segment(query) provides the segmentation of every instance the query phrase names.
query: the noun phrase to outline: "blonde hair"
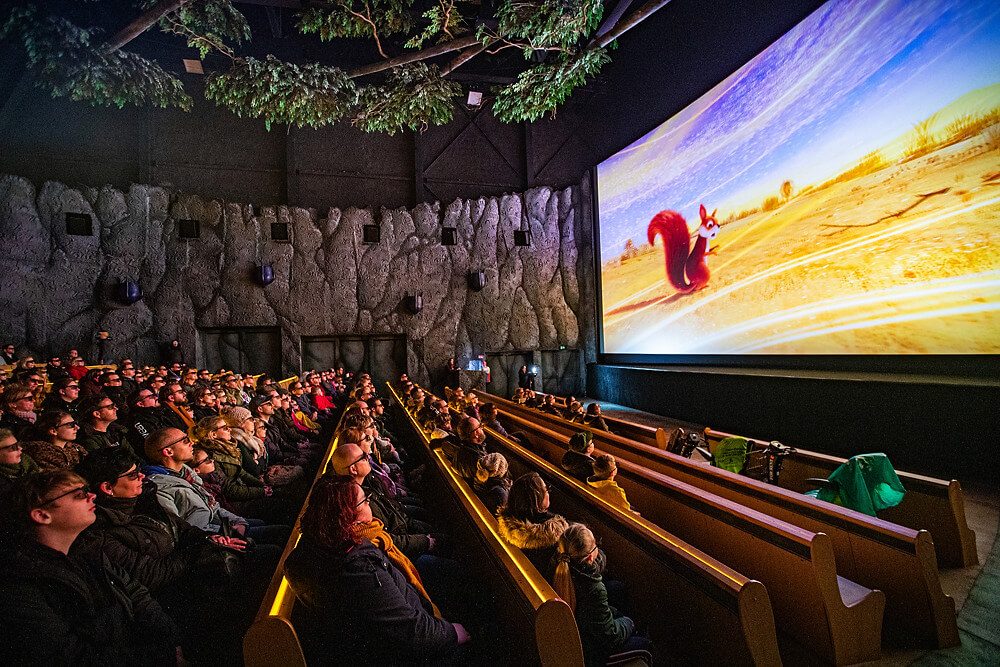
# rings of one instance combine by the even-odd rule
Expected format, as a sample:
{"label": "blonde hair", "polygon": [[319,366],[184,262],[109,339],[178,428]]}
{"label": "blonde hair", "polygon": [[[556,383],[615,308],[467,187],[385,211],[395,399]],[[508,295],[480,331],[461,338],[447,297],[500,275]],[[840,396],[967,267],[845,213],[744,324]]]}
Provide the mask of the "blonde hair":
{"label": "blonde hair", "polygon": [[611,454],[601,454],[595,458],[595,461],[593,465],[595,476],[601,479],[609,479],[613,470],[616,468],[616,460]]}
{"label": "blonde hair", "polygon": [[588,527],[579,523],[571,523],[558,540],[557,551],[559,561],[553,577],[553,587],[558,596],[564,600],[571,610],[575,611],[576,599],[575,591],[569,566],[571,562],[580,562],[594,551],[597,546],[594,535]]}
{"label": "blonde hair", "polygon": [[216,429],[216,425],[220,420],[225,421],[222,416],[214,415],[204,417],[193,426],[189,428],[188,433],[189,438],[196,444],[205,442],[213,439],[211,432]]}
{"label": "blonde hair", "polygon": [[485,483],[490,477],[501,477],[505,476],[508,470],[508,463],[502,454],[498,453],[488,453],[480,458],[477,464],[476,480],[481,483]]}

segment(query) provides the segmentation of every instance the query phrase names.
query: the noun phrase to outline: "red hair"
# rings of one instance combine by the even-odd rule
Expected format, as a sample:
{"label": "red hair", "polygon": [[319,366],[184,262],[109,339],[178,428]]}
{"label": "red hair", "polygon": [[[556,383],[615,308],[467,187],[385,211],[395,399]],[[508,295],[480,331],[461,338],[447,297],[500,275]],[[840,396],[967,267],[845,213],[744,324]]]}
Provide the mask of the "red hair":
{"label": "red hair", "polygon": [[307,507],[301,520],[301,530],[303,534],[326,548],[335,549],[342,547],[346,543],[359,543],[360,539],[352,535],[352,527],[358,518],[356,489],[358,485],[351,476],[326,473],[315,484],[310,494]]}

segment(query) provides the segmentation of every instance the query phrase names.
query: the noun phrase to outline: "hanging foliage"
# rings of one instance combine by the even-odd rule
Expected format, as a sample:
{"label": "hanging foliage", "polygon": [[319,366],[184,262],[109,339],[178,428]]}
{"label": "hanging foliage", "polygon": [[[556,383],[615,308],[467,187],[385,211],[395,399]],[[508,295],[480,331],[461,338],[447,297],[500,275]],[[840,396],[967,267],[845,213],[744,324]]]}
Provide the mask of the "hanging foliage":
{"label": "hanging foliage", "polygon": [[[250,28],[244,15],[236,9],[229,0],[190,0],[175,11],[167,14],[160,19],[159,24],[163,31],[185,37],[189,47],[198,49],[203,60],[211,50],[219,50],[231,56],[233,52],[224,40],[240,43],[251,40]],[[146,5],[152,5],[156,0],[147,0]]]}
{"label": "hanging foliage", "polygon": [[181,81],[155,63],[133,53],[121,51],[106,53],[93,42],[99,31],[81,29],[61,17],[41,16],[35,5],[12,8],[0,30],[0,39],[19,39],[23,45],[28,68],[35,76],[35,84],[50,91],[54,97],[68,97],[75,101],[86,101],[96,105],[121,107],[125,105],[191,108],[192,100],[184,91]]}
{"label": "hanging foliage", "polygon": [[405,127],[422,132],[429,124],[440,125],[450,122],[453,116],[454,101],[463,91],[458,83],[442,78],[438,66],[416,63],[395,68],[390,71],[385,83],[361,87],[359,91],[359,109],[351,123],[365,132],[385,132],[391,135]]}
{"label": "hanging foliage", "polygon": [[405,45],[408,48],[419,48],[427,41],[438,35],[438,43],[450,40],[469,31],[461,14],[455,6],[455,0],[438,0],[438,5],[430,8],[421,15],[429,22],[428,26],[419,34],[410,39]]}
{"label": "hanging foliage", "polygon": [[307,9],[300,14],[298,25],[300,31],[304,34],[317,33],[323,41],[341,37],[372,37],[375,41],[381,56],[388,57],[382,49],[381,39],[389,35],[409,32],[414,24],[408,10],[414,0],[339,0],[324,7]]}
{"label": "hanging foliage", "polygon": [[524,40],[520,45],[528,58],[537,49],[572,49],[580,38],[588,34],[599,26],[603,13],[603,6],[600,0],[543,0],[539,2],[519,2],[512,0],[506,0],[496,12],[498,23],[498,35],[507,40]]}
{"label": "hanging foliage", "polygon": [[563,103],[577,86],[584,84],[588,76],[595,76],[610,59],[605,49],[589,49],[576,54],[560,53],[553,63],[536,66],[520,74],[514,83],[496,90],[496,98],[493,105],[493,113],[504,122],[534,121],[548,112],[554,113],[557,106]]}
{"label": "hanging foliage", "polygon": [[269,54],[265,60],[250,58],[236,60],[228,73],[209,75],[205,90],[205,97],[243,117],[262,118],[268,130],[275,123],[318,128],[335,122],[348,113],[356,104],[358,95],[354,84],[340,68],[312,64],[301,66],[281,61]]}

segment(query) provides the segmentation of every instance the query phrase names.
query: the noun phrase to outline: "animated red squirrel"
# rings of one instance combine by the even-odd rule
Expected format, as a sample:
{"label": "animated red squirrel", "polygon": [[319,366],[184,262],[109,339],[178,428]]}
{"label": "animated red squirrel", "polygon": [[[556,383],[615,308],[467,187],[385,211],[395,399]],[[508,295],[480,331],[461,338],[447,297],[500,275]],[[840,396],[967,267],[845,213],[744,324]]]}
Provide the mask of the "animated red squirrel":
{"label": "animated red squirrel", "polygon": [[698,236],[693,248],[689,250],[690,233],[685,220],[678,212],[669,210],[662,211],[654,216],[648,227],[648,240],[651,246],[658,234],[663,238],[667,278],[673,287],[680,293],[690,293],[705,287],[709,281],[710,273],[706,261],[708,243],[717,237],[720,228],[715,218],[717,210],[708,215],[704,205],[700,205],[701,224],[698,229]]}

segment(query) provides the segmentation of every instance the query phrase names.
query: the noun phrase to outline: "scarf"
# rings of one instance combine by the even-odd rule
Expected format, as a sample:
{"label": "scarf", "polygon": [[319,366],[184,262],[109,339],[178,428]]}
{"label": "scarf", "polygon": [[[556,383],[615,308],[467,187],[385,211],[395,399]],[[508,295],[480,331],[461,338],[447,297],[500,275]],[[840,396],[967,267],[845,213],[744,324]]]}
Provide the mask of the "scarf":
{"label": "scarf", "polygon": [[32,460],[30,456],[22,452],[22,456],[21,461],[17,464],[0,464],[0,477],[13,480],[32,473],[39,472],[39,466]]}
{"label": "scarf", "polygon": [[10,413],[33,424],[36,422],[37,416],[36,412],[30,410],[28,411],[24,411],[15,409],[11,409]]}
{"label": "scarf", "polygon": [[403,574],[407,580],[431,606],[435,618],[442,618],[441,612],[430,599],[429,595],[423,585],[419,574],[412,562],[401,552],[395,546],[390,535],[385,531],[382,521],[374,519],[370,522],[352,525],[352,534],[358,537],[370,540],[375,546],[383,551],[389,559]]}
{"label": "scarf", "polygon": [[168,403],[168,405],[172,411],[180,417],[188,428],[193,428],[195,425],[194,421],[187,415],[186,411],[182,410],[172,403]]}

